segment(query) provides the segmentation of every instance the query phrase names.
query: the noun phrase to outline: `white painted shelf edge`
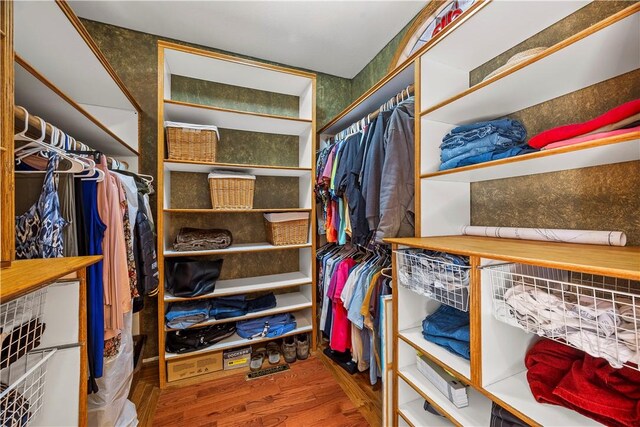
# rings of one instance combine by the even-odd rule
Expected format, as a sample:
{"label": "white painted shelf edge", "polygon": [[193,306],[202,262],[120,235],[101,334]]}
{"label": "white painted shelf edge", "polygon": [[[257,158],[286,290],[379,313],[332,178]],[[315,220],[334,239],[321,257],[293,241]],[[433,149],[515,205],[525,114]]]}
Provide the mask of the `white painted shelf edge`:
{"label": "white painted shelf edge", "polygon": [[429,426],[430,427],[448,427],[453,424],[445,417],[439,417],[426,411],[423,406],[424,402],[424,399],[420,398],[399,406],[398,409],[399,413],[415,427]]}
{"label": "white painted shelf edge", "polygon": [[310,247],[311,243],[292,245],[272,245],[266,241],[261,243],[253,243],[235,244],[225,249],[200,251],[184,251],[164,250],[164,257],[190,256],[200,256],[235,253],[268,251],[292,249]]}
{"label": "white painted shelf edge", "polygon": [[255,165],[249,165],[245,166],[241,165],[190,163],[173,162],[169,160],[164,160],[164,168],[165,172],[209,173],[215,170],[229,170],[245,172],[252,175],[263,176],[299,177],[311,174],[312,170],[309,168],[289,168],[285,167],[281,168],[275,167],[262,167]]}

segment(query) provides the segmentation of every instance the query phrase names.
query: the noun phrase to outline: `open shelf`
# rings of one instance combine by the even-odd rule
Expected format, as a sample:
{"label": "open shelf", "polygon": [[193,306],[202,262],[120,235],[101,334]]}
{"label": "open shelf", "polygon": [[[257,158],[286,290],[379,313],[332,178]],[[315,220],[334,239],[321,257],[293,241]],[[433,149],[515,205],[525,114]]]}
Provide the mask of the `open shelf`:
{"label": "open shelf", "polygon": [[[276,295],[276,307],[270,309],[248,314],[242,316],[224,319],[211,319],[194,325],[188,328],[196,328],[218,324],[227,323],[272,315],[277,314],[298,311],[312,306],[312,301],[300,292],[292,292],[283,294]],[[165,331],[179,330],[173,328],[165,327]]]}
{"label": "open shelf", "polygon": [[425,399],[440,407],[451,419],[464,426],[485,426],[490,425],[490,421],[492,401],[471,387],[467,387],[469,406],[462,408],[458,408],[451,402],[428,380],[419,371],[415,364],[399,368],[398,376],[404,380],[408,384]]}
{"label": "open shelf", "polygon": [[422,174],[421,178],[438,181],[469,182],[476,182],[536,174],[632,161],[640,160],[640,132],[629,132],[629,133],[564,147],[536,152],[514,157],[503,159],[431,173]]}
{"label": "open shelf", "polygon": [[441,237],[405,238],[385,239],[385,242],[470,256],[478,256],[484,258],[550,267],[607,276],[625,278],[635,280],[640,280],[640,247],[614,247],[597,245],[562,243],[469,236],[439,236]]}
{"label": "open shelf", "polygon": [[171,213],[178,214],[192,213],[197,214],[207,214],[230,213],[257,213],[302,212],[309,212],[312,210],[308,208],[255,208],[253,209],[164,209],[163,212],[171,214]]}
{"label": "open shelf", "polygon": [[106,125],[102,123],[66,94],[52,84],[34,68],[18,57],[15,66],[15,104],[27,109],[30,114],[38,116],[96,150],[112,156],[137,156],[137,151],[112,132]]}
{"label": "open shelf", "polygon": [[273,176],[298,177],[311,174],[311,168],[290,167],[282,166],[252,165],[221,163],[210,163],[183,161],[165,160],[164,165],[165,171],[174,172],[208,173],[215,169],[221,169],[238,171],[247,173],[252,175],[263,176]]}
{"label": "open shelf", "polygon": [[183,354],[169,353],[165,353],[165,360],[172,360],[194,356],[243,346],[256,344],[279,339],[287,336],[296,335],[302,333],[308,333],[312,331],[312,323],[307,317],[301,316],[295,316],[297,325],[296,329],[288,333],[272,338],[263,338],[245,339],[236,334],[233,335],[213,345],[203,349]]}
{"label": "open shelf", "polygon": [[313,122],[309,119],[300,119],[271,115],[247,112],[164,99],[165,120],[206,125],[214,125],[223,129],[233,129],[245,131],[298,136],[310,132]]}
{"label": "open shelf", "polygon": [[428,341],[422,336],[422,327],[417,327],[397,332],[398,336],[407,343],[436,363],[445,369],[451,371],[467,382],[470,382],[470,361],[465,359],[450,352],[446,349],[434,343]]}
{"label": "open shelf", "polygon": [[[414,427],[421,427],[427,425],[430,427],[448,427],[453,424],[445,417],[439,417],[426,411],[423,406],[425,399],[420,398],[401,405],[398,408],[398,412],[401,417],[404,418],[407,423]],[[427,418],[429,424],[424,424],[424,419]]]}
{"label": "open shelf", "polygon": [[531,393],[526,377],[526,370],[524,371],[483,388],[489,393],[530,418],[544,426],[572,427],[575,426],[601,426],[601,424],[574,411],[560,406],[552,405],[545,405],[537,402]]}
{"label": "open shelf", "polygon": [[191,300],[204,299],[243,294],[293,287],[312,283],[312,278],[300,272],[291,272],[271,275],[234,279],[220,280],[216,282],[215,288],[214,292],[196,297],[186,298],[176,297],[165,291],[164,302],[173,302]]}
{"label": "open shelf", "polygon": [[[487,81],[474,86],[438,104],[427,107],[422,113],[423,117],[439,122],[457,124],[496,118],[560,96],[634,70],[640,67],[640,38],[628,36],[635,33],[640,26],[640,14],[636,13],[616,21],[606,20],[600,24],[600,29],[594,32],[594,27],[589,28],[561,42],[530,59],[507,71],[503,72]],[[626,10],[640,10],[637,6]]]}
{"label": "open shelf", "polygon": [[276,246],[266,242],[261,243],[252,243],[234,244],[225,249],[200,251],[182,251],[166,250],[163,252],[165,257],[192,256],[223,255],[225,254],[270,251],[304,248],[311,246],[311,243],[292,245],[282,245]]}

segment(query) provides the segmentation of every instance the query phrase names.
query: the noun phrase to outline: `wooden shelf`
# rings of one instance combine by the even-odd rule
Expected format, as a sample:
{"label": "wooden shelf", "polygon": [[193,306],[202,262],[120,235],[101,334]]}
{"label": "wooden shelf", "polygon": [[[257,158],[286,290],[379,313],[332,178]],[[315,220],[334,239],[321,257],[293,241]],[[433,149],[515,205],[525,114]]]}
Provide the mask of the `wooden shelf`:
{"label": "wooden shelf", "polygon": [[[253,313],[249,313],[243,316],[217,320],[213,319],[199,323],[188,328],[196,328],[218,324],[227,323],[262,317],[276,314],[299,311],[312,306],[312,301],[300,292],[293,292],[276,295],[276,307],[258,312]],[[170,328],[165,326],[165,331],[171,331],[179,329]]]}
{"label": "wooden shelf", "polygon": [[471,387],[467,388],[469,402],[469,406],[462,408],[458,408],[451,402],[430,382],[419,371],[416,364],[399,368],[398,376],[408,384],[426,400],[436,405],[442,409],[447,417],[460,425],[467,426],[483,426],[490,425],[490,421],[492,401],[476,390]]}
{"label": "wooden shelf", "polygon": [[518,374],[484,387],[487,392],[533,420],[544,426],[572,427],[575,426],[601,426],[601,424],[574,411],[560,406],[543,405],[536,401],[531,393],[525,370]]}
{"label": "wooden shelf", "polygon": [[541,266],[636,280],[640,280],[640,247],[615,247],[596,245],[561,243],[468,236],[443,236],[439,237],[407,238],[384,239],[388,243],[448,252],[456,254]]}
{"label": "wooden shelf", "polygon": [[550,150],[544,150],[519,156],[431,173],[422,174],[420,178],[438,181],[469,182],[476,182],[543,173],[640,160],[640,132],[629,132],[629,133]]}
{"label": "wooden shelf", "polygon": [[302,212],[308,212],[312,210],[309,208],[256,208],[252,209],[164,209],[163,212],[170,214],[186,214],[190,213],[197,214],[209,214],[232,213],[257,213]]}
{"label": "wooden shelf", "polygon": [[207,125],[214,125],[224,129],[234,129],[246,131],[297,136],[310,132],[312,125],[312,120],[248,112],[165,99],[164,102],[165,120]]}
{"label": "wooden shelf", "polygon": [[453,124],[466,123],[496,118],[543,102],[640,68],[640,38],[630,37],[640,26],[640,5],[634,5],[621,12],[551,47],[538,55],[525,61],[520,64],[439,103],[427,107],[421,114],[423,118],[439,122]]}
{"label": "wooden shelf", "polygon": [[302,333],[310,333],[312,330],[312,323],[307,317],[299,316],[295,316],[296,318],[297,326],[295,330],[277,337],[269,338],[255,338],[250,340],[241,338],[239,335],[235,334],[209,347],[196,351],[182,354],[170,353],[165,353],[165,360],[172,360],[210,353],[243,346],[252,345],[269,341],[280,339],[284,337],[295,335]]}
{"label": "wooden shelf", "polygon": [[262,243],[253,243],[235,244],[225,249],[200,251],[184,251],[164,250],[164,257],[193,256],[222,255],[226,254],[254,252],[271,251],[303,248],[312,246],[308,243],[296,245],[284,245],[276,246],[266,242]]}
{"label": "wooden shelf", "polygon": [[165,302],[172,302],[213,298],[233,295],[246,294],[264,291],[287,288],[291,287],[304,285],[312,283],[312,279],[301,272],[294,272],[290,273],[284,273],[272,275],[245,278],[221,280],[217,281],[214,292],[196,297],[188,298],[183,298],[177,297],[165,292],[164,299]]}
{"label": "wooden shelf", "polygon": [[416,327],[398,332],[398,337],[443,368],[455,374],[466,382],[470,383],[471,372],[470,365],[470,361],[465,359],[450,352],[445,348],[424,339],[421,327]]}
{"label": "wooden shelf", "polygon": [[290,167],[280,166],[252,165],[221,163],[212,163],[181,161],[165,160],[164,165],[165,171],[174,172],[209,173],[216,169],[221,169],[239,171],[258,176],[281,176],[298,177],[311,174],[311,168]]}
{"label": "wooden shelf", "polygon": [[103,256],[87,256],[85,257],[75,257],[42,259],[22,260],[13,261],[11,266],[0,270],[0,300],[5,303],[44,287],[60,278],[76,271],[87,267],[101,260]]}

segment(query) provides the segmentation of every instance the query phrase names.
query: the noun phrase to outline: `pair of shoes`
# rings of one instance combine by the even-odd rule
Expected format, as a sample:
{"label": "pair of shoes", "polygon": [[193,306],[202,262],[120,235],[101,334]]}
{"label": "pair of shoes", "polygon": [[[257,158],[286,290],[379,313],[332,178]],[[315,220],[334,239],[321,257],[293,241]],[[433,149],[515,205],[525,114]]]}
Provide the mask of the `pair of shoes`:
{"label": "pair of shoes", "polygon": [[283,348],[283,352],[285,359],[286,363],[292,363],[298,360],[304,360],[308,358],[309,354],[309,345],[308,334],[303,335],[284,337]]}
{"label": "pair of shoes", "polygon": [[266,349],[263,347],[261,347],[256,350],[253,353],[250,360],[250,370],[253,371],[261,370],[263,362],[266,355]]}

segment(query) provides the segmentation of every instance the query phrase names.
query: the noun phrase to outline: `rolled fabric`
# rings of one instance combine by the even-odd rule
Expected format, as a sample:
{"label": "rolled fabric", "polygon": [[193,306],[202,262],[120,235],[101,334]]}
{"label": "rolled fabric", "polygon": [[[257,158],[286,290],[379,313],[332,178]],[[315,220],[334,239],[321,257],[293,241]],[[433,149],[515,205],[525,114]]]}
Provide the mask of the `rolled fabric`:
{"label": "rolled fabric", "polygon": [[625,246],[627,238],[624,232],[615,231],[580,230],[558,229],[500,227],[476,226],[463,226],[461,229],[461,234],[466,235],[515,239],[561,242],[616,246]]}
{"label": "rolled fabric", "polygon": [[230,231],[221,229],[203,229],[183,227],[178,234],[173,245],[175,251],[186,251],[209,250],[224,249],[228,247],[232,244],[232,235]]}

